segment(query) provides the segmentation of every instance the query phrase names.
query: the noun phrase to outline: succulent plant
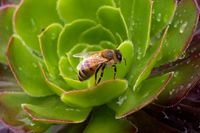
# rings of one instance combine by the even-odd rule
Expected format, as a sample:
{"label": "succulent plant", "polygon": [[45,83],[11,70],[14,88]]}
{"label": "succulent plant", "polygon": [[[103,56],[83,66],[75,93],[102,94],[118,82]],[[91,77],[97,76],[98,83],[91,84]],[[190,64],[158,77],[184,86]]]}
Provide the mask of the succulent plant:
{"label": "succulent plant", "polygon": [[[165,114],[169,107],[172,110],[179,105],[185,105],[183,100],[191,89],[196,85],[199,79],[200,69],[199,38],[190,43],[195,33],[198,38],[197,28],[199,14],[197,0],[183,0],[179,1],[173,0],[95,0],[42,0],[2,0],[0,11],[0,97],[0,115],[3,123],[7,124],[15,132],[68,132],[77,133],[81,132],[90,133],[102,132],[106,133],[137,132],[153,132],[165,130],[167,132],[179,132],[182,130],[161,120],[159,114]],[[117,78],[113,80],[113,69],[106,67],[102,81],[96,85],[94,83],[94,76],[83,82],[78,80],[78,71],[76,67],[82,60],[72,56],[78,53],[103,50],[104,49],[119,49],[127,63],[121,63],[117,64]]]}

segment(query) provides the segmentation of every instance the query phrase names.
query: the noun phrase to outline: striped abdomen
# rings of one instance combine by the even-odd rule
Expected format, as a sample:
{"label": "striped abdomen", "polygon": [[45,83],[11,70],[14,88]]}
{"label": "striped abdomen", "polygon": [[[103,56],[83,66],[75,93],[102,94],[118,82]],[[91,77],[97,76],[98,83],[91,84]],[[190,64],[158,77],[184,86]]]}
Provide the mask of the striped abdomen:
{"label": "striped abdomen", "polygon": [[87,61],[83,62],[83,63],[80,67],[78,77],[80,81],[82,81],[86,80],[92,76],[95,72],[98,65],[99,64],[95,65],[90,63],[92,62]]}

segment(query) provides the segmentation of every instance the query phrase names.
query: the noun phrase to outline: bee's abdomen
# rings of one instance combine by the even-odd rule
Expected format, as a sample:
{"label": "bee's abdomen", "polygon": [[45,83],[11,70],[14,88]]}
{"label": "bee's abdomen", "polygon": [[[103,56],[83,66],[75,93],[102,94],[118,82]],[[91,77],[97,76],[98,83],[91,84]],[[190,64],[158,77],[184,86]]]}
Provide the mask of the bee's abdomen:
{"label": "bee's abdomen", "polygon": [[83,70],[79,70],[79,72],[78,77],[80,81],[82,81],[86,80],[91,77],[94,73],[93,71],[89,71],[86,69],[87,70],[81,69]]}
{"label": "bee's abdomen", "polygon": [[78,77],[80,81],[83,81],[88,79],[89,78],[95,73],[96,67],[90,67],[89,65],[85,66],[83,65],[79,71]]}

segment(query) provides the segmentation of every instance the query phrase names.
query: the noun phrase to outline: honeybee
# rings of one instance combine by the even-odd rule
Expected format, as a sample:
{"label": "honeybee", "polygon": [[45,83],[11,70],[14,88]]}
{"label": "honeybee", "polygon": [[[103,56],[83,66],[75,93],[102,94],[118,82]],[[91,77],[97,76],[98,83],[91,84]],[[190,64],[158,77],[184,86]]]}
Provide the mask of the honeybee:
{"label": "honeybee", "polygon": [[[114,71],[114,80],[116,77],[117,69],[116,64],[121,62],[122,60],[122,55],[120,51],[119,50],[105,49],[104,50],[92,52],[83,53],[75,54],[74,57],[84,58],[83,59],[80,63],[79,63],[77,67],[78,71],[78,79],[81,81],[87,80],[89,78],[94,74],[95,74],[95,84],[98,84],[103,76],[105,67],[108,66],[109,66],[113,67]],[[97,81],[97,73],[98,73],[101,68],[101,73],[99,78]]]}

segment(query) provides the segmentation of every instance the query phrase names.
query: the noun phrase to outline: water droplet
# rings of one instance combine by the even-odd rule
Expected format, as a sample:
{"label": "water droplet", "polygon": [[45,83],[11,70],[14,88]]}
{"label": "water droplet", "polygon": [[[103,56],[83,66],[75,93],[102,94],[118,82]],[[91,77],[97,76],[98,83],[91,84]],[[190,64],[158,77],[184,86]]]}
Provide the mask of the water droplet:
{"label": "water droplet", "polygon": [[79,109],[69,108],[64,109],[67,111],[75,111],[80,112],[80,110]]}
{"label": "water droplet", "polygon": [[182,84],[179,89],[180,90],[182,90],[184,87]]}
{"label": "water droplet", "polygon": [[36,63],[33,63],[33,67],[36,68],[38,67]]}
{"label": "water droplet", "polygon": [[32,18],[31,17],[31,22],[32,26],[36,26],[35,20]]}
{"label": "water droplet", "polygon": [[172,95],[175,91],[175,89],[172,89],[169,93],[169,95]]}
{"label": "water droplet", "polygon": [[169,119],[168,115],[163,111],[162,110],[162,114],[163,114],[165,119]]}
{"label": "water droplet", "polygon": [[185,22],[180,26],[179,32],[182,34],[185,30],[188,24],[189,23]]}
{"label": "water droplet", "polygon": [[160,39],[161,37],[161,32],[159,32],[156,36],[156,38]]}
{"label": "water droplet", "polygon": [[181,107],[179,106],[177,106],[177,110],[181,110]]}
{"label": "water droplet", "polygon": [[156,20],[159,22],[161,21],[161,13],[159,13]]}
{"label": "water droplet", "polygon": [[187,59],[186,64],[188,64],[192,61],[190,60],[188,60]]}
{"label": "water droplet", "polygon": [[127,98],[127,96],[120,96],[118,99],[117,103],[120,107],[122,105]]}
{"label": "water droplet", "polygon": [[6,30],[9,31],[9,27],[7,26],[6,25]]}
{"label": "water droplet", "polygon": [[137,58],[139,61],[142,57],[142,55],[141,48],[138,48],[137,52],[138,52]]}
{"label": "water droplet", "polygon": [[192,85],[190,82],[187,86],[187,88],[190,88]]}
{"label": "water droplet", "polygon": [[54,33],[51,34],[51,39],[54,40],[56,39],[57,35]]}
{"label": "water droplet", "polygon": [[175,72],[174,75],[174,77],[177,77],[179,73],[180,72]]}
{"label": "water droplet", "polygon": [[21,71],[22,71],[22,67],[18,67],[18,70]]}
{"label": "water droplet", "polygon": [[178,28],[177,27],[179,23],[179,21],[176,21],[173,26],[174,28]]}
{"label": "water droplet", "polygon": [[72,72],[73,70],[73,68],[72,67],[68,67],[68,70]]}
{"label": "water droplet", "polygon": [[199,67],[198,63],[196,66],[195,64],[195,68],[199,68]]}
{"label": "water droplet", "polygon": [[179,58],[180,59],[184,59],[186,55],[184,52]]}

